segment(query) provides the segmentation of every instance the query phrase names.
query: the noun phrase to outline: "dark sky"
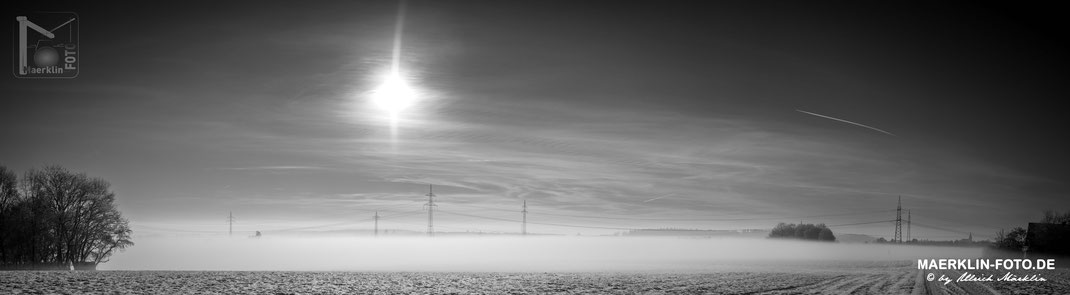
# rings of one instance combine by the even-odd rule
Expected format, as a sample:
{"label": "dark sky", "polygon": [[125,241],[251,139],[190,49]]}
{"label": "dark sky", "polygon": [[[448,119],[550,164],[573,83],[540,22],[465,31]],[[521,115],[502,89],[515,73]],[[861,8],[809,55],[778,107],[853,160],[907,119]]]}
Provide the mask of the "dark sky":
{"label": "dark sky", "polygon": [[[1042,209],[1069,208],[1065,110],[1056,105],[1067,97],[1066,10],[1034,3],[904,3],[724,1],[409,1],[403,37],[401,67],[420,99],[402,114],[395,139],[381,112],[368,106],[368,97],[390,65],[397,1],[345,1],[306,3],[20,3],[17,11],[71,11],[78,12],[83,63],[78,78],[67,80],[4,79],[0,126],[0,164],[21,171],[54,163],[110,180],[119,195],[120,208],[139,232],[207,232],[221,229],[227,211],[235,211],[243,230],[367,228],[371,210],[400,214],[419,209],[426,183],[435,183],[443,211],[441,230],[517,231],[517,223],[450,213],[515,220],[522,199],[534,210],[529,220],[594,228],[531,225],[533,231],[552,233],[607,232],[597,227],[769,228],[777,222],[858,223],[893,219],[895,203],[899,195],[918,223],[940,229],[915,229],[918,238],[959,238],[967,231],[983,236],[1039,218]],[[836,228],[840,231],[891,236],[890,223]],[[798,109],[885,129],[896,136],[802,113]],[[420,214],[390,225],[397,229],[423,230]],[[641,220],[637,219],[708,219],[701,221]]]}

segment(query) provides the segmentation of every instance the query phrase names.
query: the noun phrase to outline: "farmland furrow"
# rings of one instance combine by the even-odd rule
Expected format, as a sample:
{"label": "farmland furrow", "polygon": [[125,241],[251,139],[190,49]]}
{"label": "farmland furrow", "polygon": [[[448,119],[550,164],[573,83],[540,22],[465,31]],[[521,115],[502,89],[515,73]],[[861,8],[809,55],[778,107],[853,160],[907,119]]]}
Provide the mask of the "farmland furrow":
{"label": "farmland furrow", "polygon": [[880,274],[870,274],[872,275],[861,276],[860,279],[849,285],[843,286],[843,291],[839,291],[839,293],[844,294],[869,294],[868,290],[876,286],[885,284],[883,278],[885,277]]}
{"label": "farmland furrow", "polygon": [[795,290],[792,294],[826,294],[832,292],[832,290],[837,290],[837,287],[842,286],[849,285],[860,278],[850,275],[838,275],[838,276],[813,284],[803,286]]}
{"label": "farmland furrow", "polygon": [[[739,294],[798,294],[796,289],[814,284],[824,280],[824,276],[820,275],[803,275],[783,273],[779,274],[774,274],[763,276],[753,276],[747,279],[733,282],[732,286],[720,286],[720,291],[728,293]],[[747,288],[741,292],[732,291],[741,288]],[[760,286],[757,290],[753,288]]]}
{"label": "farmland furrow", "polygon": [[[946,289],[943,284],[937,280],[928,281],[926,277],[928,273],[920,270],[919,269],[917,279],[919,283],[917,284],[924,288],[917,289],[913,294],[936,295],[950,295]],[[939,273],[936,273],[934,277],[939,278]]]}
{"label": "farmland furrow", "polygon": [[[154,272],[126,271],[78,272],[42,272],[24,271],[0,272],[0,294],[395,294],[917,294],[1070,294],[1067,284],[1070,273],[1064,269],[1034,272],[1048,280],[1042,282],[1014,281],[972,282],[953,282],[963,273],[959,271],[934,271],[934,277],[945,276],[954,281],[946,285],[938,280],[928,281],[925,276],[929,271],[914,270],[906,267],[886,268],[878,266],[777,271],[755,271],[694,273],[403,273],[319,272]],[[1018,276],[1031,274],[1019,271]]]}
{"label": "farmland furrow", "polygon": [[809,291],[823,294],[849,294],[860,286],[868,281],[866,276],[855,275],[851,275],[833,284],[827,285],[822,289]]}
{"label": "farmland furrow", "polygon": [[[964,272],[952,270],[945,270],[943,271],[932,271],[936,279],[930,282],[928,281],[924,282],[926,292],[914,294],[945,294],[949,295],[968,294],[1002,294],[986,282],[958,282],[956,281]],[[946,284],[938,279],[943,276],[951,280],[951,282]],[[919,272],[923,274],[918,278],[924,280],[928,272]]]}
{"label": "farmland furrow", "polygon": [[894,294],[893,292],[889,291],[902,274],[900,273],[888,273],[883,276],[883,279],[878,279],[869,286],[869,288],[864,289],[864,293],[862,288],[855,292],[858,294]]}
{"label": "farmland furrow", "polygon": [[801,288],[807,287],[818,283],[810,283],[808,284],[796,285],[780,287],[758,291],[744,293],[739,294],[741,295],[758,294],[768,295],[775,294],[799,294],[797,290]]}
{"label": "farmland furrow", "polygon": [[914,273],[912,271],[900,270],[899,271],[891,272],[885,275],[885,279],[881,281],[881,284],[873,284],[868,290],[869,294],[910,294],[912,286],[904,283],[904,281],[913,282]]}

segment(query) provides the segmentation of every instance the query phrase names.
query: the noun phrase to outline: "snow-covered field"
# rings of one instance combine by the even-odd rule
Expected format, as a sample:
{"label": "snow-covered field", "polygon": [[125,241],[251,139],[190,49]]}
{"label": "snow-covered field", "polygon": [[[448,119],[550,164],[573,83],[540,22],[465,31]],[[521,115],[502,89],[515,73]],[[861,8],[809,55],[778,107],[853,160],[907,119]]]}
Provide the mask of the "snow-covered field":
{"label": "snow-covered field", "polygon": [[958,278],[962,272],[917,270],[917,258],[980,258],[980,248],[970,248],[800,242],[757,239],[601,238],[392,238],[388,239],[350,238],[182,239],[142,239],[137,246],[97,268],[101,271],[0,271],[0,294],[1070,294],[1070,272],[1064,268],[1040,271],[1016,271],[1017,275],[1040,274],[1047,282],[951,282],[927,281],[928,274]]}
{"label": "snow-covered field", "polygon": [[1048,282],[954,282],[947,284],[926,281],[923,271],[919,271],[912,262],[854,262],[832,263],[811,262],[777,266],[771,265],[724,265],[723,270],[699,273],[691,272],[535,272],[510,273],[494,272],[286,272],[264,271],[108,271],[86,272],[49,271],[16,271],[0,272],[0,293],[7,294],[1070,294],[1070,273],[1062,269],[1043,272]]}

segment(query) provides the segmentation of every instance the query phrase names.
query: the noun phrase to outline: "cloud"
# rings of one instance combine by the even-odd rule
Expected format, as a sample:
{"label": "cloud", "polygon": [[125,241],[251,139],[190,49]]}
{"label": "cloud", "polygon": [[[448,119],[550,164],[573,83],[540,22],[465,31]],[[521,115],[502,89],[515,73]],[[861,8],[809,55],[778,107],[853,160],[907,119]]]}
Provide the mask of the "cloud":
{"label": "cloud", "polygon": [[[284,29],[246,25],[248,20],[206,20],[193,27],[170,27],[163,35],[180,36],[178,59],[160,59],[155,55],[122,54],[99,64],[134,65],[143,62],[168,68],[157,76],[101,75],[58,91],[26,88],[24,93],[88,96],[58,112],[44,102],[7,126],[35,126],[11,141],[35,143],[29,147],[87,147],[104,156],[97,157],[75,148],[47,156],[102,169],[123,191],[119,199],[137,216],[151,222],[160,215],[204,217],[224,208],[259,212],[242,214],[253,221],[275,219],[293,223],[340,222],[323,218],[385,207],[421,206],[427,184],[435,184],[443,207],[457,205],[516,208],[522,199],[541,212],[580,215],[653,217],[742,215],[769,219],[750,222],[674,224],[692,227],[767,227],[785,217],[893,208],[898,195],[920,220],[930,219],[938,226],[984,231],[1025,219],[1045,208],[1066,206],[1065,198],[1053,195],[1061,186],[967,155],[943,142],[929,142],[909,136],[879,138],[803,124],[808,118],[764,101],[752,102],[750,94],[675,89],[682,79],[704,85],[714,78],[675,71],[665,64],[648,71],[629,72],[626,55],[586,61],[591,56],[560,52],[537,51],[538,66],[516,57],[524,43],[509,43],[514,52],[473,44],[462,46],[426,31],[412,42],[409,70],[424,97],[401,121],[397,141],[390,139],[389,123],[365,103],[365,95],[388,64],[392,20],[345,17],[329,18],[307,11]],[[652,226],[641,222],[598,222],[574,218],[558,220],[602,226]],[[226,27],[219,35],[182,34],[208,27]],[[870,222],[851,216],[819,220],[830,223]],[[769,84],[765,71],[741,82]],[[22,148],[8,154],[35,156],[45,153]],[[497,227],[489,221],[466,223],[470,227]],[[858,227],[861,232],[886,233],[888,229]],[[66,120],[93,123],[73,129]],[[1002,217],[976,221],[977,213]],[[642,59],[635,62],[663,64],[661,59]],[[533,42],[528,36],[501,35]],[[356,9],[373,17],[380,12]],[[131,43],[153,40],[122,40]]]}
{"label": "cloud", "polygon": [[[437,93],[403,120],[396,143],[390,139],[387,124],[362,103],[359,91],[323,88],[305,93],[300,103],[241,104],[223,107],[243,110],[242,115],[225,118],[213,115],[196,122],[159,123],[169,132],[132,128],[126,132],[177,143],[194,152],[172,154],[177,159],[194,159],[220,182],[234,184],[233,190],[208,204],[259,210],[289,220],[308,220],[319,212],[330,215],[387,205],[420,206],[427,184],[435,184],[443,205],[482,205],[511,208],[526,200],[543,212],[638,217],[747,215],[768,220],[726,223],[688,223],[598,222],[580,219],[557,220],[600,226],[664,226],[762,228],[792,216],[894,208],[894,198],[902,194],[920,221],[931,217],[936,226],[964,228],[980,232],[994,231],[1005,221],[969,222],[972,212],[992,212],[1024,192],[1021,187],[1040,180],[912,138],[856,138],[839,131],[797,124],[794,119],[713,112],[701,115],[523,96],[508,100]],[[512,228],[511,224],[467,220],[468,227]],[[869,221],[852,216],[830,218],[816,222],[845,223]],[[878,225],[851,229],[865,233],[884,234]],[[1010,216],[1025,217],[1033,207],[1020,207]],[[251,178],[227,171],[283,176]],[[138,200],[137,206],[151,212],[153,201]],[[200,160],[198,154],[220,159],[216,161]],[[572,230],[546,227],[546,231]],[[669,194],[674,197],[648,201]],[[258,101],[247,96],[240,101]],[[335,223],[339,220],[313,220]]]}
{"label": "cloud", "polygon": [[[907,198],[911,208],[946,208],[965,201],[979,209],[1001,203],[1006,197],[984,191],[994,185],[1014,185],[1023,180],[1017,174],[940,148],[928,148],[909,139],[866,141],[788,121],[729,115],[696,116],[610,107],[592,108],[563,101],[512,101],[456,102],[445,111],[429,108],[416,111],[401,129],[397,142],[392,142],[366,109],[323,99],[320,106],[324,110],[347,109],[346,115],[312,121],[290,120],[285,124],[310,124],[327,129],[311,134],[274,131],[258,126],[229,138],[229,146],[237,152],[273,155],[271,159],[305,159],[312,163],[331,163],[329,167],[314,165],[256,165],[219,168],[228,171],[313,172],[364,181],[403,185],[389,188],[350,187],[351,193],[336,193],[309,186],[299,188],[306,191],[264,192],[245,203],[280,206],[293,205],[330,212],[383,205],[418,206],[428,184],[435,184],[442,206],[482,205],[508,209],[527,199],[544,212],[647,217],[729,215],[746,215],[769,220],[733,223],[729,226],[765,227],[785,217],[894,208],[895,196],[925,194],[931,197]],[[857,215],[816,221],[830,223],[860,222]],[[953,218],[947,226],[966,226],[967,214]],[[596,224],[602,226],[646,226],[635,221]],[[945,214],[918,209],[918,218]],[[691,223],[692,227],[719,227],[725,224]],[[983,230],[995,224],[973,225],[974,229]],[[674,197],[652,202],[648,200],[670,194]],[[346,134],[345,129],[372,130]],[[462,99],[441,97],[439,102]],[[469,222],[473,226],[500,227]],[[569,219],[593,225],[597,222]]]}
{"label": "cloud", "polygon": [[290,171],[313,170],[325,170],[330,169],[326,167],[312,166],[289,166],[281,165],[279,166],[261,166],[239,167],[225,167],[213,168],[219,170],[244,171]]}

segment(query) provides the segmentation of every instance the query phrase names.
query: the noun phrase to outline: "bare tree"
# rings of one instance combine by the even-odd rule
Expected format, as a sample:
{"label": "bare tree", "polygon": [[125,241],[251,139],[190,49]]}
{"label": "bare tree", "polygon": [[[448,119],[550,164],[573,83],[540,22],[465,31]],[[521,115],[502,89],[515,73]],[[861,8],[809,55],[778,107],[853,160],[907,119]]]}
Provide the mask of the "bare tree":
{"label": "bare tree", "polygon": [[7,209],[10,205],[15,202],[18,197],[17,182],[17,176],[14,171],[10,170],[4,166],[0,166],[0,213]]}
{"label": "bare tree", "polygon": [[131,231],[126,220],[121,215],[114,203],[115,195],[110,190],[110,184],[103,180],[89,177],[83,173],[74,173],[58,166],[50,166],[40,170],[34,169],[27,172],[20,183],[22,197],[17,199],[16,206],[7,210],[13,215],[4,222],[18,222],[19,230],[4,231],[17,236],[18,243],[3,244],[4,252],[18,252],[17,257],[4,257],[1,263],[12,264],[45,265],[62,266],[70,264],[95,267],[96,263],[105,262],[116,249],[121,250],[134,244],[130,239]]}
{"label": "bare tree", "polygon": [[1023,245],[1025,244],[1027,233],[1026,229],[1021,227],[1016,227],[1009,232],[1005,232],[1002,230],[996,233],[995,247],[1015,251],[1021,250]]}
{"label": "bare tree", "polygon": [[14,230],[11,224],[13,220],[9,221],[13,215],[14,211],[12,207],[18,200],[17,177],[15,173],[4,166],[0,166],[0,263],[7,261],[10,255],[9,246],[11,237]]}
{"label": "bare tree", "polygon": [[1045,210],[1043,218],[1039,221],[1042,223],[1063,224],[1070,223],[1070,210],[1063,212],[1052,210]]}

